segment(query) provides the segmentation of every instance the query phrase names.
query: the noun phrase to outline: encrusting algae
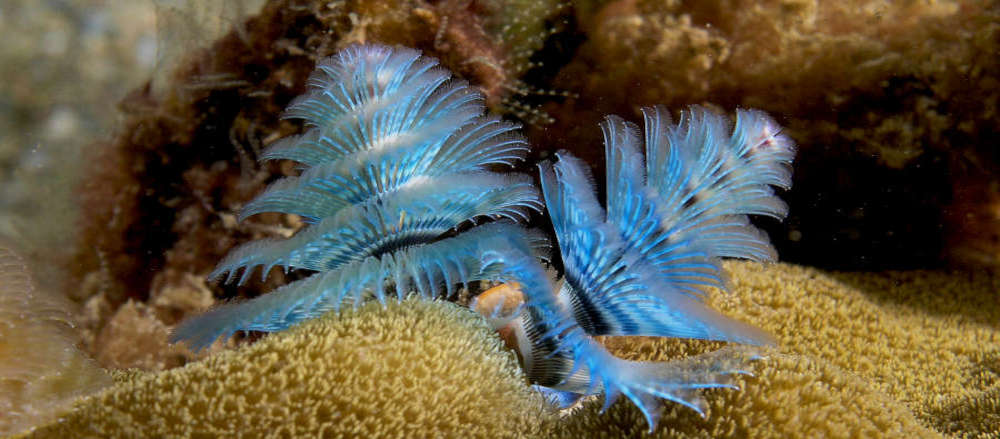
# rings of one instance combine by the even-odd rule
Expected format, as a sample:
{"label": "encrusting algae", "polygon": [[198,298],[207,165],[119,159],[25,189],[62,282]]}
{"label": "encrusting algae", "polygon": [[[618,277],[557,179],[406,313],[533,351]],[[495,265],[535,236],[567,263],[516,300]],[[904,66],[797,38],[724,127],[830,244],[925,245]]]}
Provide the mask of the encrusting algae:
{"label": "encrusting algae", "polygon": [[[219,354],[182,368],[154,374],[118,374],[119,385],[80,401],[62,419],[36,430],[32,437],[167,435],[217,434],[328,436],[395,436],[418,435],[504,437],[635,437],[647,435],[641,413],[630,404],[618,403],[599,416],[600,400],[589,400],[581,409],[557,418],[524,383],[513,354],[505,352],[483,319],[452,304],[412,300],[383,307],[374,302],[338,317],[328,316],[264,338],[255,344]],[[707,390],[710,409],[706,419],[680,406],[668,406],[653,437],[1000,437],[1000,310],[996,305],[1000,279],[988,274],[909,272],[878,274],[837,273],[785,264],[726,263],[733,286],[731,294],[714,294],[710,304],[720,311],[766,329],[776,336],[780,344],[752,366],[755,376],[739,379],[742,390]],[[606,339],[607,346],[617,355],[634,360],[661,360],[715,350],[719,343],[633,338]]]}

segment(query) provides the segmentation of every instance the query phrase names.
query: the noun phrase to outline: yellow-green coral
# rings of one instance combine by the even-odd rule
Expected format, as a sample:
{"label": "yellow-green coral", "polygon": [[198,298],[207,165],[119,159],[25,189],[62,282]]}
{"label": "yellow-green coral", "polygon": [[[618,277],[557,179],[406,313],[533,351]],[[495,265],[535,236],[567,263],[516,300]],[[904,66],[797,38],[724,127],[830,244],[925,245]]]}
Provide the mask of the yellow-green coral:
{"label": "yellow-green coral", "polygon": [[450,437],[502,437],[537,434],[547,414],[542,399],[525,385],[513,354],[505,351],[481,317],[450,303],[411,300],[383,305],[372,303],[352,312],[317,319],[235,351],[227,351],[185,367],[156,374],[137,374],[133,379],[97,395],[80,401],[73,412],[37,432],[37,436],[158,437],[235,434],[246,436],[329,437],[420,437],[430,433]]}
{"label": "yellow-green coral", "polygon": [[[1000,437],[1000,402],[1000,305],[1000,279],[996,275],[934,272],[834,273],[791,265],[764,266],[744,263],[729,263],[726,267],[732,276],[733,294],[714,294],[713,306],[731,316],[756,324],[776,335],[780,343],[755,370],[757,377],[744,379],[742,392],[714,391],[710,394],[711,412],[706,420],[678,407],[663,416],[659,437],[917,437],[939,436],[943,433],[963,437]],[[605,432],[611,436],[636,435],[642,430],[642,415],[630,407],[617,405],[604,417],[594,416],[597,406],[589,404],[568,427],[567,436]],[[695,353],[718,347],[717,343],[666,341],[639,338],[606,340],[613,353],[632,359],[657,360]]]}
{"label": "yellow-green coral", "polygon": [[[410,301],[382,308],[374,303],[338,318],[330,316],[266,338],[256,344],[177,369],[156,374],[118,375],[123,384],[77,403],[76,410],[37,432],[38,437],[92,435],[187,434],[196,428],[217,432],[353,435],[580,437],[645,436],[646,425],[633,405],[618,402],[606,414],[598,414],[600,400],[587,402],[581,409],[557,420],[525,386],[513,355],[505,353],[480,318],[450,304]],[[1000,438],[1000,309],[997,305],[1000,280],[996,275],[934,272],[836,273],[784,264],[727,263],[734,292],[713,294],[712,305],[727,314],[762,327],[775,334],[781,343],[751,368],[757,376],[740,379],[743,390],[708,390],[710,412],[705,420],[681,406],[670,406],[659,424],[655,437],[979,437]],[[609,338],[604,341],[615,354],[632,359],[663,360],[719,348],[719,343],[641,338]]]}
{"label": "yellow-green coral", "polygon": [[[772,352],[754,370],[756,377],[741,380],[742,390],[719,390],[706,392],[710,408],[706,418],[702,418],[692,411],[681,406],[673,406],[665,413],[655,437],[674,438],[730,438],[763,437],[773,438],[852,437],[891,437],[904,438],[935,437],[939,435],[921,425],[902,404],[871,388],[870,383],[829,363],[802,356]],[[636,437],[645,435],[646,430],[641,413],[626,404],[617,404],[603,415],[598,414],[600,403],[589,404],[567,421],[561,437]]]}
{"label": "yellow-green coral", "polygon": [[[916,416],[928,425],[943,429],[947,427],[933,413],[943,404],[953,404],[970,392],[986,394],[1000,385],[1000,369],[996,368],[1000,345],[1000,278],[987,273],[947,273],[926,271],[892,272],[881,274],[833,273],[793,266],[774,271],[752,266],[731,265],[739,270],[733,277],[742,294],[723,297],[718,305],[724,312],[752,319],[779,338],[785,351],[817,358],[862,377],[875,389],[909,406]],[[1000,425],[983,421],[979,427],[997,429]]]}

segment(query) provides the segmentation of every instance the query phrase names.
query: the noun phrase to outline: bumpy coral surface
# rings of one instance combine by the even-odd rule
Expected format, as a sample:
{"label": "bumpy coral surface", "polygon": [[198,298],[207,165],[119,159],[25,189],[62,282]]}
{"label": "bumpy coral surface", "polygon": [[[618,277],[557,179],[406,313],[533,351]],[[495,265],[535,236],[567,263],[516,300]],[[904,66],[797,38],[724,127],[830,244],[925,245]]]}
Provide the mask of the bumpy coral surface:
{"label": "bumpy coral surface", "polygon": [[343,314],[314,320],[239,350],[220,353],[201,362],[157,374],[138,374],[122,377],[123,384],[81,401],[59,421],[37,431],[36,437],[170,437],[200,435],[240,435],[250,437],[421,437],[430,434],[448,437],[503,437],[538,434],[542,422],[550,417],[539,394],[532,393],[524,383],[513,354],[504,350],[481,317],[451,303],[413,300],[384,305],[373,303]]}
{"label": "bumpy coral surface", "polygon": [[[37,432],[39,437],[109,434],[122,436],[139,431],[181,434],[201,424],[211,431],[270,431],[306,434],[325,430],[333,435],[394,431],[397,426],[411,435],[460,434],[536,437],[638,437],[647,434],[642,415],[633,405],[619,402],[603,415],[597,415],[601,401],[594,400],[556,420],[540,407],[537,396],[526,391],[512,354],[500,352],[499,343],[479,318],[448,304],[411,301],[382,308],[375,303],[339,318],[324,318],[266,338],[251,347],[223,353],[186,367],[156,374],[118,374],[124,384],[77,403],[76,411]],[[653,436],[660,437],[1000,437],[1000,368],[996,359],[1000,348],[1000,311],[996,306],[1000,279],[986,274],[923,272],[848,275],[784,264],[768,266],[729,262],[734,292],[715,296],[712,304],[723,312],[771,331],[781,343],[752,368],[756,376],[740,379],[741,391],[720,389],[706,392],[709,409],[706,419],[680,406],[667,407]],[[618,337],[605,342],[616,355],[635,360],[663,360],[717,349],[717,343]],[[332,420],[338,409],[344,422]]]}
{"label": "bumpy coral surface", "polygon": [[[757,377],[744,379],[742,392],[716,391],[706,397],[712,405],[709,416],[704,420],[680,409],[667,413],[661,423],[669,427],[659,432],[660,437],[887,437],[999,437],[1000,416],[997,411],[1000,374],[997,354],[1000,350],[1000,311],[997,307],[1000,279],[986,274],[907,272],[876,274],[833,273],[784,264],[771,268],[748,264],[729,263],[734,294],[714,296],[713,304],[727,314],[759,325],[779,338],[779,345],[755,371]],[[567,436],[602,431],[613,435],[637,435],[642,418],[638,411],[616,406],[608,417],[591,417],[599,405],[587,405]],[[698,352],[710,347],[706,343],[658,342],[646,339],[608,340],[611,351],[628,358],[654,360]]]}
{"label": "bumpy coral surface", "polygon": [[[664,438],[743,438],[747,437],[786,438],[826,437],[831,438],[873,437],[912,438],[941,437],[936,432],[921,425],[902,404],[871,388],[871,384],[849,372],[827,363],[806,356],[772,353],[755,371],[757,377],[743,380],[741,391],[714,391],[706,394],[711,409],[705,419],[691,412],[675,408],[664,414],[663,427],[653,436]],[[573,416],[575,423],[569,423],[562,437],[644,437],[640,413],[617,404],[603,415],[598,415],[599,404],[590,403]],[[629,347],[647,354],[660,348],[640,341]]]}

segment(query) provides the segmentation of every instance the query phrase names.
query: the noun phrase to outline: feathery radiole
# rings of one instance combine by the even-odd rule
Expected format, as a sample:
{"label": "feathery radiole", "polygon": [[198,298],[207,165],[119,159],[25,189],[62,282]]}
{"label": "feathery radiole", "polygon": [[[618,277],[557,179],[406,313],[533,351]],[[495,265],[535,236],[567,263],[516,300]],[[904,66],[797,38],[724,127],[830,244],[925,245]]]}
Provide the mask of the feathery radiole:
{"label": "feathery radiole", "polygon": [[[698,388],[732,387],[732,378],[754,354],[734,348],[683,360],[660,363],[633,362],[615,358],[591,337],[637,335],[709,339],[756,345],[774,342],[765,332],[715,312],[701,301],[708,287],[726,288],[720,258],[773,261],[777,254],[764,234],[749,223],[747,214],[783,218],[787,209],[771,187],[789,188],[794,146],[771,119],[759,111],[739,111],[732,129],[726,119],[697,106],[689,109],[675,126],[663,107],[645,108],[644,140],[636,126],[612,115],[603,122],[607,168],[607,200],[601,207],[587,165],[563,151],[556,162],[540,164],[543,201],[528,175],[495,173],[492,169],[522,160],[528,148],[516,125],[484,114],[482,95],[415,50],[362,44],[321,61],[307,83],[308,91],[289,105],[284,117],[304,120],[308,128],[303,134],[279,140],[262,154],[262,159],[288,159],[302,164],[302,175],[279,180],[243,208],[240,218],[271,211],[301,215],[310,225],[288,240],[259,240],[234,249],[209,276],[244,282],[259,265],[264,277],[273,268],[313,270],[317,273],[249,301],[222,304],[177,326],[171,338],[201,350],[217,338],[242,330],[277,331],[332,310],[414,292],[428,298],[452,296],[457,286],[480,280],[518,283],[525,303],[505,318],[489,320],[514,335],[528,379],[570,402],[588,394],[604,393],[606,409],[621,394],[637,405],[653,429],[664,398],[704,412]],[[564,273],[554,280],[541,265],[553,257],[547,237],[516,224],[544,206],[553,224]],[[443,239],[443,235],[480,218],[500,219]]]}

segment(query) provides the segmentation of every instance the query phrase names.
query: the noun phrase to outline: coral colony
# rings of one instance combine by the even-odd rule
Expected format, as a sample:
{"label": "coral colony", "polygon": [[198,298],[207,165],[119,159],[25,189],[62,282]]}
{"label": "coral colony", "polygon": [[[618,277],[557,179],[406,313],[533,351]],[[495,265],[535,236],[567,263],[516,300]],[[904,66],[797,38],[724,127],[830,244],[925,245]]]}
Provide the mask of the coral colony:
{"label": "coral colony", "polygon": [[[363,44],[321,61],[308,81],[308,92],[291,103],[284,117],[304,120],[308,127],[304,134],[277,141],[262,158],[294,160],[305,169],[300,176],[281,179],[244,207],[241,218],[263,212],[293,213],[304,217],[310,225],[290,239],[253,241],[232,251],[210,276],[245,281],[259,265],[265,277],[274,266],[317,272],[250,301],[220,305],[181,324],[171,337],[198,349],[240,330],[277,331],[342,307],[416,293],[427,298],[452,298],[460,286],[479,280],[516,284],[524,302],[518,307],[504,306],[502,297],[486,314],[492,324],[512,338],[529,379],[564,404],[586,395],[604,394],[606,408],[623,394],[643,412],[652,430],[664,399],[704,412],[698,389],[733,386],[732,379],[751,357],[732,349],[666,363],[628,361],[612,356],[592,337],[637,335],[718,340],[754,345],[771,344],[768,334],[711,310],[702,301],[708,287],[726,287],[720,257],[772,262],[777,256],[765,235],[749,223],[747,214],[783,218],[787,208],[770,187],[789,188],[794,146],[770,118],[758,111],[739,111],[733,128],[726,119],[697,106],[689,109],[675,126],[664,108],[644,108],[644,130],[613,115],[603,122],[607,168],[607,200],[601,207],[587,165],[566,153],[558,153],[556,162],[540,164],[541,195],[528,175],[494,172],[523,159],[528,147],[515,125],[485,114],[482,94],[415,50]],[[554,225],[556,252],[545,235],[517,224],[542,207]],[[558,257],[564,272],[557,279],[544,267]],[[485,219],[496,220],[455,233],[458,227]]]}

